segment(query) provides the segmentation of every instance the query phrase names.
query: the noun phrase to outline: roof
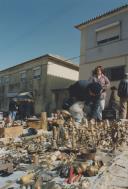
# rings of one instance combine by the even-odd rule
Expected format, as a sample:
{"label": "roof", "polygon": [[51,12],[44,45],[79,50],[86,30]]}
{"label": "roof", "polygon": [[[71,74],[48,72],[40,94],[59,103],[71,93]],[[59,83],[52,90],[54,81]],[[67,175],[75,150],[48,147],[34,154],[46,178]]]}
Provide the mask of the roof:
{"label": "roof", "polygon": [[32,59],[16,65],[5,69],[0,71],[0,73],[4,71],[8,71],[9,70],[23,65],[26,64],[30,63],[34,61],[39,60],[44,58],[45,59],[46,58],[50,60],[56,61],[56,63],[59,62],[57,63],[61,63],[61,65],[63,65],[71,67],[71,68],[79,71],[79,65],[78,65],[74,63],[68,59],[66,60],[65,58],[58,55],[49,54],[45,54],[45,55]]}
{"label": "roof", "polygon": [[97,16],[88,20],[77,25],[75,25],[75,28],[80,29],[81,29],[81,27],[91,23],[94,21],[98,21],[100,19],[115,13],[119,12],[128,8],[128,4],[126,4],[122,6],[111,10],[107,12],[106,12],[103,14]]}
{"label": "roof", "polygon": [[78,65],[70,60],[71,59],[65,59],[65,58],[58,55],[48,54],[47,55],[49,59],[51,59],[60,61],[66,65],[70,65],[71,66],[75,69],[79,70],[79,65]]}

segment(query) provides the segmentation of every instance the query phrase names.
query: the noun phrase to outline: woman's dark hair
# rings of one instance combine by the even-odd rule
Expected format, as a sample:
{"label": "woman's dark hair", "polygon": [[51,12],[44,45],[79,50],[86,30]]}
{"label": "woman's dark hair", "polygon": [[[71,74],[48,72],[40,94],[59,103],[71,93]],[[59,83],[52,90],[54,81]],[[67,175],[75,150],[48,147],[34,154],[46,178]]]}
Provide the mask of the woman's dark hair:
{"label": "woman's dark hair", "polygon": [[100,69],[103,75],[104,74],[105,74],[104,68],[100,65],[98,66],[94,69],[92,74],[95,75],[97,75],[97,71],[100,67]]}

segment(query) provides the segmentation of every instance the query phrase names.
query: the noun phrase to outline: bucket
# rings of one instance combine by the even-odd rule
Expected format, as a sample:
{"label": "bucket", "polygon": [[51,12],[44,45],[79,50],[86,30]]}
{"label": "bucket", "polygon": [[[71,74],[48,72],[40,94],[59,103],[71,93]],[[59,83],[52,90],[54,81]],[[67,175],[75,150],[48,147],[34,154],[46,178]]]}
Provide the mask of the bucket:
{"label": "bucket", "polygon": [[3,112],[0,112],[0,121],[4,120],[3,119]]}

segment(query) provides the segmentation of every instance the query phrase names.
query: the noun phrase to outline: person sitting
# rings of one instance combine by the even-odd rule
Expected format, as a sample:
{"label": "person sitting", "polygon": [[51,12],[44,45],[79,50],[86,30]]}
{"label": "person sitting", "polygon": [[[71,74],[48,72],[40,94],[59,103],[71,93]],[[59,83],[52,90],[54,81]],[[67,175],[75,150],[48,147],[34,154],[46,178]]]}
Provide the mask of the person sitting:
{"label": "person sitting", "polygon": [[[100,97],[103,91],[102,85],[97,82],[91,82],[87,80],[80,80],[74,83],[75,84],[70,85],[68,89],[70,98],[76,99],[75,100],[75,102],[70,106],[69,110],[73,110],[71,112],[72,115],[75,114],[75,119],[79,118],[77,119],[80,121],[81,121],[83,117],[84,113],[81,112],[84,111],[86,111],[85,112],[92,123],[94,123],[95,120],[101,120],[101,117],[99,117],[99,112],[98,114],[100,103]],[[75,104],[75,108],[73,107]],[[77,107],[76,105],[77,102]],[[84,102],[84,107],[83,105]],[[79,105],[79,109],[78,107]],[[73,112],[74,110],[74,114]],[[85,107],[85,110],[84,109]]]}

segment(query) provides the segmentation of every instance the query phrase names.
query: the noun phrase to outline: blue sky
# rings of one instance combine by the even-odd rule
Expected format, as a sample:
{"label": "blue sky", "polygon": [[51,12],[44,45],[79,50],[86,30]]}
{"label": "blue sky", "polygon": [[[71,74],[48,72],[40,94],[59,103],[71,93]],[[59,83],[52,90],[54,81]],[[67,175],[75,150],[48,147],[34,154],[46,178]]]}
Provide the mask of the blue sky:
{"label": "blue sky", "polygon": [[[73,57],[78,57],[80,53],[80,31],[74,28],[74,25],[80,24],[80,23],[112,9],[123,5],[128,3],[128,0],[0,0],[0,70],[19,64],[26,61],[49,53],[65,57],[65,59],[69,59]],[[76,58],[74,61],[78,63],[80,58]]]}

